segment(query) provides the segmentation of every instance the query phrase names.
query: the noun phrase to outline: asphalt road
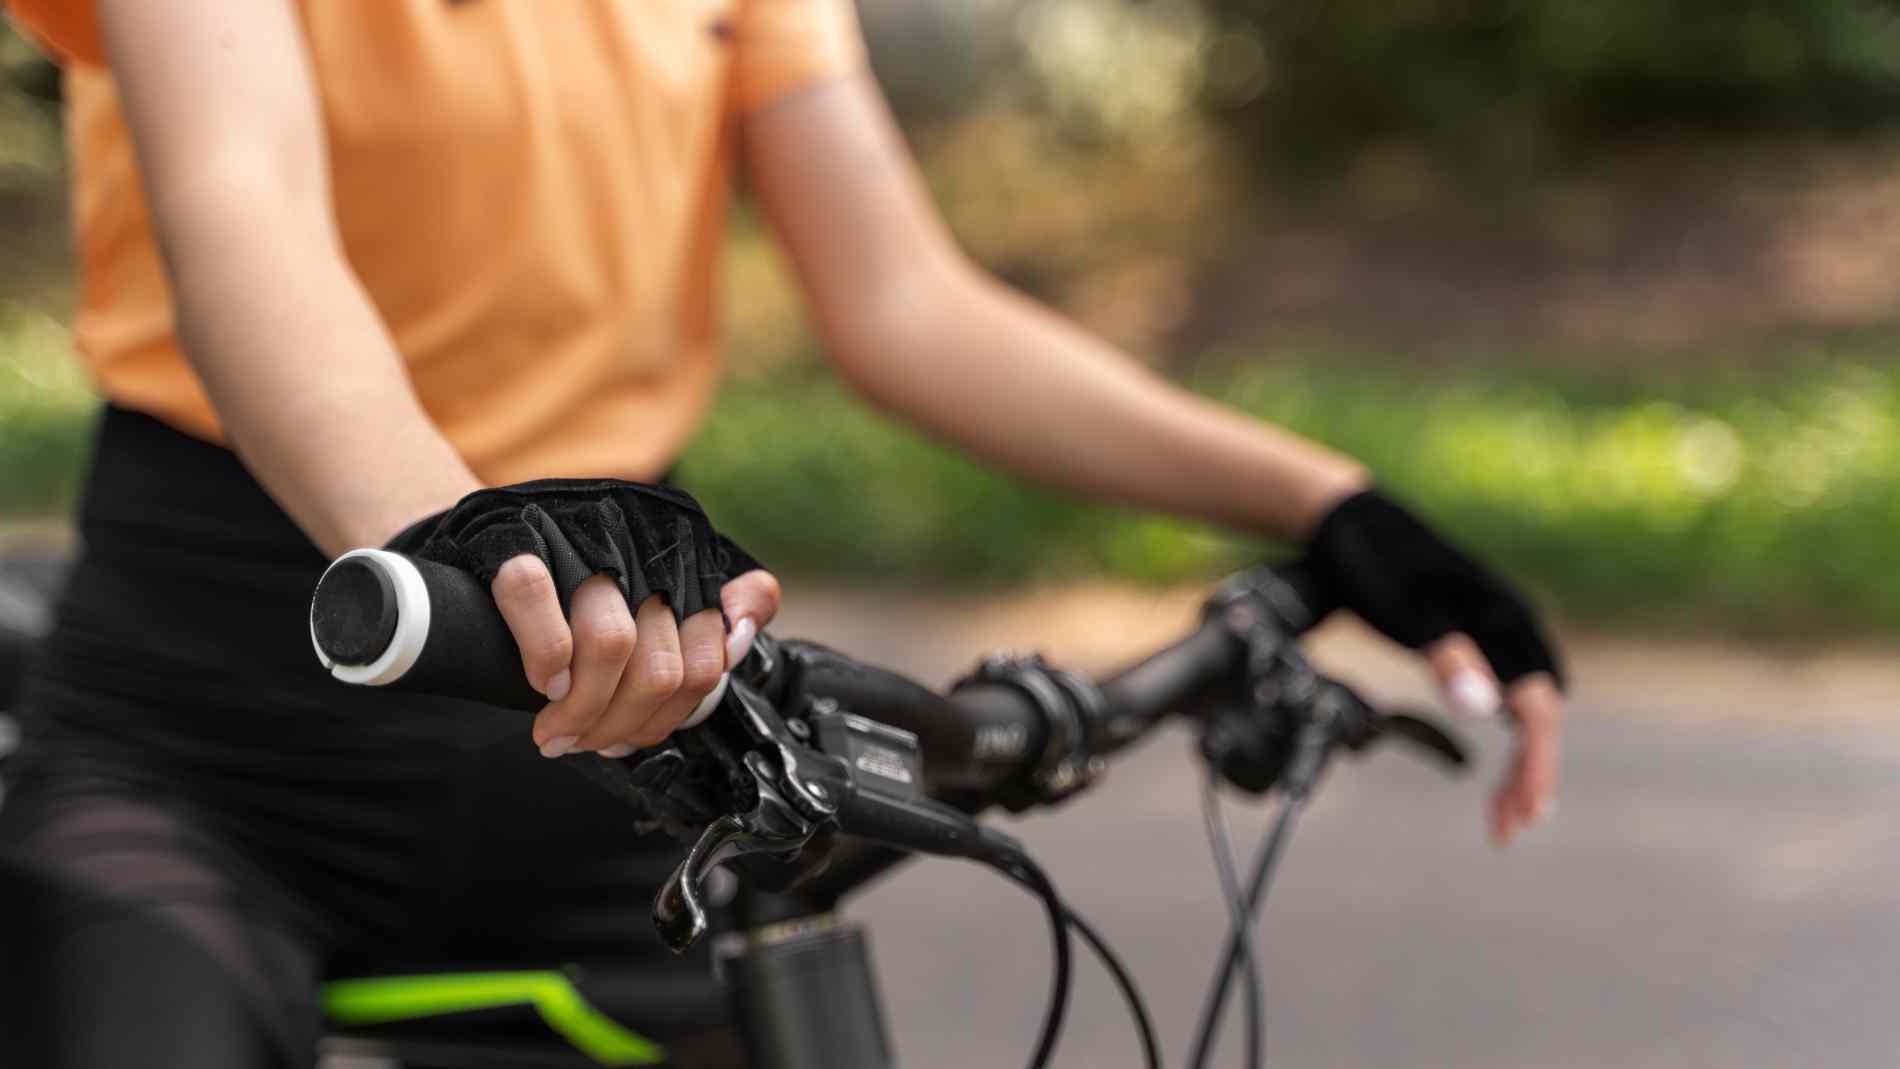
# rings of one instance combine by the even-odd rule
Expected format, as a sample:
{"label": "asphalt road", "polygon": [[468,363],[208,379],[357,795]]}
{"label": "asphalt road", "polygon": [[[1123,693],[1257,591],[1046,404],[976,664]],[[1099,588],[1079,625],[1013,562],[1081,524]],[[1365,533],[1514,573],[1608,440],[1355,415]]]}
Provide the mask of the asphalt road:
{"label": "asphalt road", "polygon": [[[1466,730],[1483,751],[1477,775],[1454,781],[1398,751],[1336,766],[1298,830],[1260,921],[1259,946],[1266,975],[1269,1065],[1292,1067],[1877,1067],[1900,1063],[1900,738],[1877,708],[1864,717],[1746,714],[1764,695],[1744,684],[1750,656],[1736,652],[1735,716],[1684,716],[1675,686],[1703,697],[1728,693],[1706,661],[1653,664],[1650,682],[1578,688],[1561,812],[1512,850],[1493,850],[1478,821],[1483,794],[1505,753],[1501,730]],[[1180,1064],[1225,926],[1198,814],[1200,771],[1185,732],[1159,736],[1071,806],[1014,824],[1073,904],[1105,932],[1137,973],[1158,1021],[1170,1064]],[[1050,957],[1034,903],[985,871],[952,862],[919,863],[870,892],[850,912],[871,927],[887,1007],[904,1066],[919,1068],[1016,1065],[1026,1059],[1048,986]],[[940,679],[965,658],[970,638],[927,620],[893,628],[855,602],[812,606],[787,625]],[[1060,1066],[1139,1066],[1133,1032],[1111,986],[1095,966],[1083,961]],[[1257,804],[1233,809],[1237,838],[1251,851],[1264,824]],[[1240,1066],[1239,1030],[1231,1027],[1215,1065]]]}

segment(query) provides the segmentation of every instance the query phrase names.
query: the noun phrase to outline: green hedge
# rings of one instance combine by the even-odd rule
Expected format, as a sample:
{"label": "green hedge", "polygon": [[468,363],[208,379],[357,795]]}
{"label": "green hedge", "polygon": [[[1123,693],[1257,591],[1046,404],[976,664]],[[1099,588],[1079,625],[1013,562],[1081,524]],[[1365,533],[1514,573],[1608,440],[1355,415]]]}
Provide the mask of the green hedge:
{"label": "green hedge", "polygon": [[[1573,618],[1654,628],[1691,625],[1794,636],[1865,629],[1900,632],[1900,555],[1900,371],[1819,359],[1802,371],[1675,387],[1488,373],[1470,377],[1309,358],[1295,365],[1248,369],[1204,388],[1213,395],[1331,443],[1369,462],[1382,481],[1500,566],[1543,590]],[[826,379],[796,378],[734,385],[688,456],[682,473],[723,526],[788,571],[848,576],[892,576],[960,585],[1103,573],[1158,583],[1211,575],[1271,548],[1192,525],[1080,504],[1033,490],[956,457],[866,411]]]}
{"label": "green hedge", "polygon": [[[1480,368],[1453,373],[1306,353],[1247,364],[1201,385],[1204,392],[1338,446],[1368,462],[1384,482],[1499,566],[1527,580],[1572,618],[1652,629],[1689,625],[1792,636],[1900,630],[1900,370],[1871,360],[1879,345],[1814,358],[1795,370],[1659,385],[1654,374],[1629,381]],[[827,377],[806,371],[731,384],[682,465],[682,475],[723,526],[783,571],[813,575],[964,587],[1098,574],[1159,583],[1202,578],[1255,558],[1271,547],[1205,528],[1072,501],[997,475],[873,414]],[[71,499],[92,407],[52,319],[0,309],[0,514],[53,512]]]}
{"label": "green hedge", "polygon": [[46,512],[69,500],[75,486],[94,404],[70,352],[66,330],[52,317],[16,304],[0,302],[0,515]]}

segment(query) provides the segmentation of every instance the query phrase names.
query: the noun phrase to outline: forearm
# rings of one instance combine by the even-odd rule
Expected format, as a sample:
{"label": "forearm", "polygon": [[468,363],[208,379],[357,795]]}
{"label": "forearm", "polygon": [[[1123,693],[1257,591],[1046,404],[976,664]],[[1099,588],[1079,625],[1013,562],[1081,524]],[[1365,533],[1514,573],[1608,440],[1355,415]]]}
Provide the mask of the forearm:
{"label": "forearm", "polygon": [[325,552],[382,542],[412,520],[456,501],[477,482],[421,410],[395,348],[344,257],[336,234],[320,106],[294,5],[288,0],[231,5],[212,0],[98,0],[100,23],[118,83],[172,293],[178,336],[239,454],[269,492]]}
{"label": "forearm", "polygon": [[1195,517],[1230,527],[1292,539],[1302,539],[1333,504],[1367,483],[1367,475],[1358,463],[1331,450],[1198,397],[1170,383],[1054,314],[975,271],[951,264],[917,287],[890,316],[866,317],[878,326],[841,341],[840,366],[855,385],[884,408],[964,448],[1026,477],[1083,494]]}
{"label": "forearm", "polygon": [[[167,249],[181,340],[193,367],[204,381],[234,447],[254,475],[321,549],[333,555],[357,546],[380,544],[414,519],[450,505],[480,484],[420,407],[400,357],[360,285],[332,242],[322,233],[302,233],[295,218],[268,218],[272,210],[235,207],[225,198],[219,210],[192,217]],[[269,243],[256,240],[259,232],[275,235]]]}

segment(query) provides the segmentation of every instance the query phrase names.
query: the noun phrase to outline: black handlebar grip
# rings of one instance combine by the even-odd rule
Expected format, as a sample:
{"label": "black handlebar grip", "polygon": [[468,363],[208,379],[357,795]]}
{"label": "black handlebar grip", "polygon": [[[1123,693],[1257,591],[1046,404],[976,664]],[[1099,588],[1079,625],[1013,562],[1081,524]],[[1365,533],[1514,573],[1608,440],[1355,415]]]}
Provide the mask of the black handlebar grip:
{"label": "black handlebar grip", "polygon": [[532,712],[548,704],[526,679],[517,645],[490,594],[474,576],[462,570],[384,550],[355,550],[333,562],[318,584],[312,600],[310,622],[312,641],[323,664],[339,681],[470,700]]}

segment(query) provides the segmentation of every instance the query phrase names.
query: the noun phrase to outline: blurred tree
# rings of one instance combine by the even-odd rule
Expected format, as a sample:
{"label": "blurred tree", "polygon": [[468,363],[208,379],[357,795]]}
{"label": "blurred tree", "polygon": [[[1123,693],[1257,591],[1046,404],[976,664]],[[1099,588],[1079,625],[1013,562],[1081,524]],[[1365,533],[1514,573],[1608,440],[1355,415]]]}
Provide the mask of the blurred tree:
{"label": "blurred tree", "polygon": [[1203,0],[1214,22],[1204,69],[1204,97],[1214,114],[1242,134],[1265,157],[1297,167],[1334,165],[1370,142],[1409,141],[1456,167],[1517,174],[1562,164],[1571,153],[1604,140],[1663,130],[1722,132],[1862,130],[1900,118],[1900,16],[1891,0],[1592,0]]}
{"label": "blurred tree", "polygon": [[939,124],[996,105],[998,93],[1011,90],[1006,73],[1019,68],[1021,61],[1011,24],[1021,0],[860,0],[861,20],[881,87],[907,130]]}
{"label": "blurred tree", "polygon": [[59,69],[19,36],[7,20],[0,17],[0,194],[38,190],[56,176],[60,153],[57,132],[57,119],[60,79]]}
{"label": "blurred tree", "polygon": [[60,75],[57,67],[45,59],[0,15],[0,363],[11,362],[16,352],[10,345],[21,321],[16,305],[43,311],[61,311],[69,305],[71,270],[65,223],[63,160],[59,120]]}
{"label": "blurred tree", "polygon": [[8,20],[0,19],[0,73],[4,73],[5,84],[0,86],[0,93],[23,95],[30,100],[45,104],[57,103],[60,96],[60,72],[58,67],[18,34]]}

